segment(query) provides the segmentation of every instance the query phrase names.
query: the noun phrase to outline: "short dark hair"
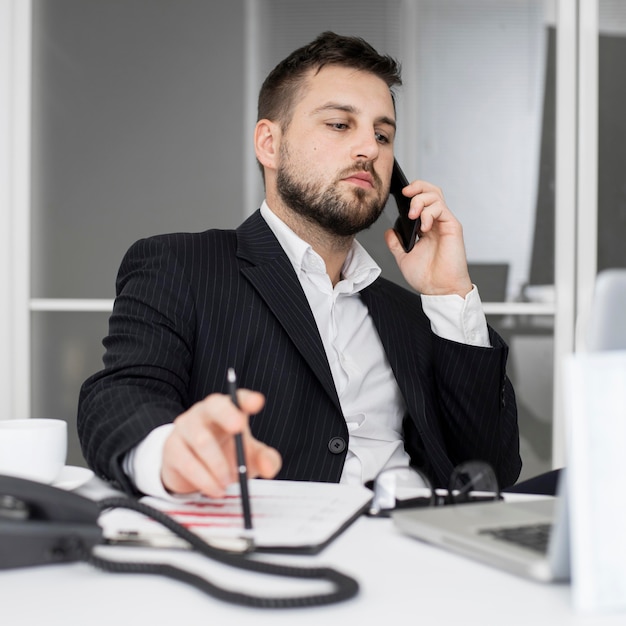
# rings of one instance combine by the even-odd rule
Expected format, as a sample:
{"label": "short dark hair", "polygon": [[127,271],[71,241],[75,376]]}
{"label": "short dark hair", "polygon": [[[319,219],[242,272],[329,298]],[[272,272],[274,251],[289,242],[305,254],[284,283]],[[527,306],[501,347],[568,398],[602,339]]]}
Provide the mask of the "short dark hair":
{"label": "short dark hair", "polygon": [[372,73],[382,79],[388,85],[395,106],[393,87],[402,84],[400,64],[390,56],[380,54],[368,43],[360,37],[342,36],[330,31],[322,33],[312,42],[296,50],[276,66],[265,79],[259,94],[257,120],[266,119],[279,122],[284,129],[289,124],[295,101],[307,73],[312,69],[318,72],[325,66],[336,65]]}

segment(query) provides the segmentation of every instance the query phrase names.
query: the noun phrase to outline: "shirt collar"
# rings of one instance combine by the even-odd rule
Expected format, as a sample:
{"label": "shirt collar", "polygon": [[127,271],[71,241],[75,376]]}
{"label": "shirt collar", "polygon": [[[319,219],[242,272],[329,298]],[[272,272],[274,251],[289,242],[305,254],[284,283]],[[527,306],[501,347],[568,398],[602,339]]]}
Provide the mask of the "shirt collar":
{"label": "shirt collar", "polygon": [[[272,211],[265,200],[260,210],[262,216],[274,234],[290,260],[299,277],[302,271],[325,272],[325,265],[323,260],[308,243],[303,240]],[[368,286],[376,280],[381,273],[381,269],[360,243],[355,239],[343,265],[341,274],[342,278],[339,284],[342,285],[342,291],[357,292]]]}

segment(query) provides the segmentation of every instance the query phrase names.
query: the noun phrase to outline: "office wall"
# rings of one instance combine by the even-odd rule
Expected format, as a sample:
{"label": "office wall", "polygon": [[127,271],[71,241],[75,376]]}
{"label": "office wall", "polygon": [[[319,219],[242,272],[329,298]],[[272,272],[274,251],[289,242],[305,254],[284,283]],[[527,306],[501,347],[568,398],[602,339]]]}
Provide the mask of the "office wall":
{"label": "office wall", "polygon": [[215,3],[202,0],[41,0],[34,2],[34,145],[32,250],[33,254],[32,292],[34,297],[112,297],[113,278],[124,250],[138,237],[171,230],[196,230],[237,225],[244,214],[242,176],[244,97],[244,23],[243,0],[229,0],[216,12]]}
{"label": "office wall", "polygon": [[[34,298],[113,298],[116,271],[127,247],[138,238],[160,232],[236,227],[245,215],[243,185],[244,122],[244,0],[217,3],[200,0],[35,0],[33,7],[33,127],[32,292]],[[101,368],[101,338],[106,334],[108,314],[37,312],[32,314],[32,416],[63,417],[70,423],[70,463],[83,464],[74,430],[78,388],[86,375]]]}

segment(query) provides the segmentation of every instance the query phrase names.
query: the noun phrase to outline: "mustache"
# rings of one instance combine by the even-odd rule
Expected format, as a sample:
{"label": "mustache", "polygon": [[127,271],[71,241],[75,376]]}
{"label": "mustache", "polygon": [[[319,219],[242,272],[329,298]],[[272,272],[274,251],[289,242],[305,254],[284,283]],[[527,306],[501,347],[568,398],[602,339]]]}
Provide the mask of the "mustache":
{"label": "mustache", "polygon": [[364,172],[371,174],[374,185],[376,188],[380,188],[382,184],[382,180],[378,175],[371,161],[361,161],[339,173],[337,180],[341,180],[357,173]]}

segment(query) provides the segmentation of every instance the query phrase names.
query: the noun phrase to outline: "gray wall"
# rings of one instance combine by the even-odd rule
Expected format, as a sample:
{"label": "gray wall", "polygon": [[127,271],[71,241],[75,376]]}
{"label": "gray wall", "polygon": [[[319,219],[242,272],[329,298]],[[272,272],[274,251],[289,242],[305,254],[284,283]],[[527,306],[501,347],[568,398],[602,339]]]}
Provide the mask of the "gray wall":
{"label": "gray wall", "polygon": [[[36,298],[113,298],[116,272],[124,252],[137,238],[160,232],[236,227],[245,214],[243,186],[244,120],[244,1],[236,0],[220,3],[203,0],[35,0],[33,46],[33,144],[32,295]],[[75,419],[78,389],[85,376],[101,368],[101,339],[107,331],[108,314],[39,312],[32,315],[32,416],[64,417],[70,424],[69,464],[83,464],[75,431]]]}
{"label": "gray wall", "polygon": [[32,279],[33,297],[113,297],[113,279],[123,252],[136,238],[159,232],[237,226],[244,214],[243,200],[244,38],[244,0],[217,3],[204,0],[39,0],[34,2],[34,196],[32,237],[34,258]]}

